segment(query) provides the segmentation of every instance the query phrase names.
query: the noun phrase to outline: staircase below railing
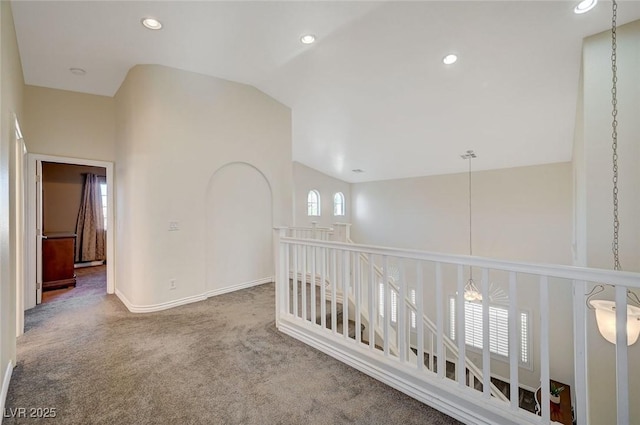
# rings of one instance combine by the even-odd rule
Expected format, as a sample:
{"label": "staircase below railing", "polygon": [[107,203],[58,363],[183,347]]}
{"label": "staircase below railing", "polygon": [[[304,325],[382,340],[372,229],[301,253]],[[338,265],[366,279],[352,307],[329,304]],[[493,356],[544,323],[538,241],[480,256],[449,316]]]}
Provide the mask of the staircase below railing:
{"label": "staircase below railing", "polygon": [[[282,229],[277,231],[276,274],[276,321],[280,330],[464,422],[494,424],[541,424],[561,420],[550,406],[549,388],[551,359],[550,326],[550,288],[566,288],[578,294],[586,294],[589,284],[605,281],[623,288],[640,288],[640,274],[560,266],[541,265],[368,246],[330,240],[338,234],[343,241],[349,241],[348,226],[340,231],[315,226],[311,231]],[[506,395],[492,383],[492,371],[496,367],[488,325],[481,325],[480,362],[471,361],[465,336],[466,302],[463,297],[466,273],[472,266],[478,273],[482,300],[475,303],[482,313],[482,324],[490,323],[491,288],[498,284],[506,295],[504,308],[513,319],[508,321],[508,347],[520,347],[520,333],[517,320],[520,308],[519,299],[535,304],[539,322],[535,324],[538,337],[529,344],[536,361],[533,371],[521,370],[519,349],[510,348],[507,359],[509,390]],[[584,296],[574,297],[573,309],[575,334],[565,336],[565,340],[573,341],[574,380],[569,382],[574,392],[577,424],[587,424],[589,415],[586,384],[586,333]],[[533,388],[540,382],[541,413],[537,415],[519,407],[520,387]],[[629,409],[628,393],[617,393],[618,410]],[[455,340],[450,339],[448,317],[455,318]],[[522,383],[520,376],[537,375],[536,383]],[[628,365],[617,361],[617,373],[627,373]],[[449,298],[456,308],[454,317],[447,310]]]}
{"label": "staircase below railing", "polygon": [[[414,317],[416,321],[421,318],[423,322],[423,330],[431,336],[429,347],[434,347],[433,336],[437,334],[437,329],[435,323],[424,314],[419,315],[416,304],[405,292],[404,297],[400,297],[400,289],[393,277],[385,274],[383,269],[374,264],[371,266],[369,259],[366,255],[360,254],[359,259],[362,263],[361,270],[366,270],[373,271],[376,282],[386,282],[390,292],[390,299],[399,299],[403,301],[410,314],[410,317]],[[467,358],[465,359],[467,379],[474,380],[468,385],[475,387],[475,382],[483,382],[482,371],[472,362]],[[449,360],[457,363],[459,353],[454,341],[443,335],[443,341],[445,348],[451,356]],[[424,342],[417,341],[417,346],[415,359],[423,358],[426,354],[429,358],[434,358],[434,352],[426,350]],[[508,401],[508,397],[492,383],[490,383],[490,395],[504,401]],[[434,363],[431,361],[425,363],[429,370],[436,372],[434,368]],[[379,328],[382,324],[380,315],[378,315],[378,320],[376,324],[376,333],[379,333]],[[347,243],[354,244],[354,242],[349,238]],[[393,334],[389,339],[394,340]]]}

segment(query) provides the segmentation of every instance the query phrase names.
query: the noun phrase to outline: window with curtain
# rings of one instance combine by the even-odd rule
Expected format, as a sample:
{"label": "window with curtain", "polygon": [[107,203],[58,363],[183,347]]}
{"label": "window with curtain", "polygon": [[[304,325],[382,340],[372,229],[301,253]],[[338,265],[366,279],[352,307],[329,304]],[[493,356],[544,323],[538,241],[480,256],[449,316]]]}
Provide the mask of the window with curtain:
{"label": "window with curtain", "polygon": [[81,262],[105,260],[105,230],[104,226],[105,220],[103,212],[104,208],[102,201],[101,185],[98,177],[94,174],[89,173],[85,175],[85,181],[83,189],[83,194],[76,225],[76,255],[75,262]]}
{"label": "window with curtain", "polygon": [[334,216],[344,216],[345,214],[345,198],[343,193],[342,192],[338,192],[334,194]]}
{"label": "window with curtain", "polygon": [[310,190],[308,194],[308,216],[320,216],[320,193],[316,190]]}

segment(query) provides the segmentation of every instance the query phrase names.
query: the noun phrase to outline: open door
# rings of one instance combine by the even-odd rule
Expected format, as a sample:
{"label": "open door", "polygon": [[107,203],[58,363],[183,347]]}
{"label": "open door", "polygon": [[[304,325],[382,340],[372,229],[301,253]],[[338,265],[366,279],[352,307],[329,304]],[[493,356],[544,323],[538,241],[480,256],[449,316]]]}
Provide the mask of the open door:
{"label": "open door", "polygon": [[42,242],[44,237],[43,232],[43,202],[42,167],[42,160],[36,160],[36,174],[35,183],[36,205],[36,304],[40,304],[42,301],[42,283],[43,279],[42,252]]}

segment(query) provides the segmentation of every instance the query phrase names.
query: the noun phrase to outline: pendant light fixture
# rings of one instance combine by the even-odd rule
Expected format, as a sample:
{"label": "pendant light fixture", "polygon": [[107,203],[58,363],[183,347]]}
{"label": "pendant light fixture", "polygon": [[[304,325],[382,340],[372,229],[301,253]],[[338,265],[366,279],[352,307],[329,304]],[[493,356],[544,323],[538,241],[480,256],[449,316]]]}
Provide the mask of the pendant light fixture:
{"label": "pendant light fixture", "polygon": [[[617,128],[618,124],[617,115],[617,1],[613,0],[612,4],[611,53],[612,87],[612,97],[611,101],[612,107],[612,153],[613,187],[612,191],[613,197],[613,242],[612,246],[614,270],[621,270],[619,258],[619,229],[620,225],[618,211],[618,153]],[[602,336],[608,341],[615,344],[617,331],[616,322],[616,305],[615,301],[591,299],[596,295],[604,291],[604,285],[600,284],[595,286],[587,296],[587,306],[595,310],[598,328]],[[632,305],[627,305],[627,345],[632,345],[637,341],[640,333],[640,308]],[[640,301],[635,293],[627,289],[627,298],[640,306]]]}
{"label": "pendant light fixture", "polygon": [[[469,255],[473,256],[472,243],[472,196],[471,198],[472,191],[471,168],[471,160],[477,157],[473,150],[467,150],[465,154],[461,155],[461,159],[468,160],[468,196],[469,218]],[[473,279],[473,270],[470,266],[469,279],[466,284],[464,290],[464,299],[468,301],[482,301],[482,295]]]}

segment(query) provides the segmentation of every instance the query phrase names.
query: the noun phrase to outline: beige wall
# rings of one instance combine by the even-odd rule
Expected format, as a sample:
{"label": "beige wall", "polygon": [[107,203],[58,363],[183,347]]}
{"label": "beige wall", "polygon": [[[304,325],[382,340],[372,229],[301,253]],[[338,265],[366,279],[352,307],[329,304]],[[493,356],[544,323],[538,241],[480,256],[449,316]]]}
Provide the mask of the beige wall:
{"label": "beige wall", "polygon": [[78,213],[80,207],[85,179],[84,174],[91,173],[105,177],[106,169],[102,167],[95,167],[57,163],[43,162],[43,217],[45,233],[60,232],[75,232]]}
{"label": "beige wall", "polygon": [[15,136],[12,113],[16,114],[19,120],[23,121],[23,76],[17,44],[10,3],[3,0],[0,4],[0,47],[1,51],[0,68],[0,375],[1,379],[0,384],[4,381],[9,363],[16,364],[16,256],[15,252],[17,220],[13,205],[15,205],[15,176],[11,174],[15,171],[14,151],[15,147]]}
{"label": "beige wall", "polygon": [[[232,239],[239,236],[232,223],[214,237],[207,237],[213,221],[224,220],[224,215],[218,217],[214,202],[212,210],[207,208],[208,187],[215,182],[216,172],[233,163],[244,163],[256,170],[268,184],[259,186],[259,179],[236,182],[239,188],[248,187],[247,197],[254,190],[271,190],[272,225],[288,225],[292,219],[291,113],[289,108],[251,87],[215,78],[160,66],[145,65],[132,68],[116,96],[117,111],[116,188],[117,289],[133,304],[143,306],[167,303],[199,295],[213,289],[224,290],[224,281],[210,287],[207,282],[207,265],[212,259],[206,256],[232,246]],[[168,232],[169,222],[177,222],[181,230]],[[233,252],[234,264],[243,259],[244,252]],[[256,269],[250,275],[260,279],[265,271]],[[170,279],[175,279],[177,288],[169,290]],[[256,173],[246,173],[247,179],[253,179]],[[255,266],[250,262],[244,262],[246,268]],[[228,200],[219,198],[219,205]],[[272,262],[268,273],[273,273]]]}
{"label": "beige wall", "polygon": [[[571,264],[572,194],[570,162],[555,164],[476,172],[472,173],[473,255],[505,259],[564,264]],[[457,174],[352,184],[353,226],[352,233],[356,241],[363,243],[459,254],[469,254],[468,174]]]}
{"label": "beige wall", "polygon": [[[570,163],[554,164],[487,171],[474,172],[472,177],[473,237],[473,254],[477,256],[545,263],[571,264],[572,206],[572,168]],[[469,254],[468,173],[352,184],[353,223],[352,238],[359,243],[459,254]],[[554,348],[551,360],[551,376],[562,382],[571,383],[573,379],[573,357],[561,353],[572,353],[572,340],[566,337],[572,333],[572,315],[566,307],[572,303],[570,282],[555,282],[551,284],[550,310],[554,312],[554,323],[549,336]],[[519,276],[519,308],[530,312],[532,343],[536,347],[540,337],[538,306],[539,293],[535,281],[530,284],[526,276]],[[533,370],[522,369],[520,373],[521,382],[535,389],[539,382],[539,354],[533,351]],[[455,270],[445,268],[446,296],[455,295]],[[492,284],[508,292],[507,276],[496,273],[489,276]],[[508,363],[493,361],[492,373],[508,378]],[[428,308],[433,302],[433,298],[426,294],[425,301]],[[469,355],[473,361],[480,362],[480,356]]]}
{"label": "beige wall", "polygon": [[50,155],[107,161],[115,161],[115,100],[110,97],[32,86],[25,86],[24,114],[23,133],[29,152]]}
{"label": "beige wall", "polygon": [[[293,169],[294,191],[294,217],[296,226],[310,226],[313,221],[317,222],[319,226],[331,227],[334,222],[351,222],[351,213],[352,209],[351,200],[351,184],[327,175],[298,162],[293,162]],[[310,190],[316,189],[321,194],[321,217],[309,217],[307,214],[307,197]],[[337,217],[333,215],[333,197],[336,192],[342,192],[345,197],[346,207],[345,211],[346,215]]]}
{"label": "beige wall", "polygon": [[[586,266],[609,269],[613,269],[613,257],[611,247],[613,223],[612,208],[611,91],[611,72],[610,65],[611,46],[610,31],[585,39],[583,54],[583,73],[584,118],[582,130],[584,137],[581,149],[574,159],[577,174],[582,176],[581,198],[577,202],[577,216],[587,224],[577,231],[580,248],[585,251]],[[623,270],[640,272],[640,149],[640,121],[637,116],[640,109],[640,88],[638,76],[640,72],[640,20],[617,28],[618,56],[618,131],[619,179],[620,259]],[[604,340],[597,330],[594,314],[588,314],[588,355],[591,423],[615,423],[615,399],[601,394],[615,394],[615,346]],[[640,404],[633,402],[640,399],[640,342],[629,347],[629,380],[632,424],[640,422]],[[608,290],[597,298],[613,300],[613,292]]]}

